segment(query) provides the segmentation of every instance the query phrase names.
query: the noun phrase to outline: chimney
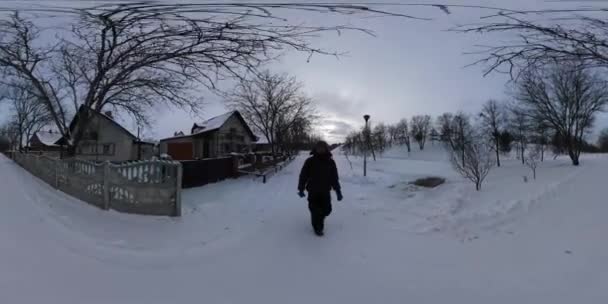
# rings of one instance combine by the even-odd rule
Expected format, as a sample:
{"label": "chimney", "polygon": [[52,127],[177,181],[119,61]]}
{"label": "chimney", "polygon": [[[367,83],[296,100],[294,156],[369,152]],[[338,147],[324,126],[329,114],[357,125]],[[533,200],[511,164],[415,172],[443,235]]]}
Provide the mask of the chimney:
{"label": "chimney", "polygon": [[104,114],[110,118],[113,119],[112,111],[106,111]]}

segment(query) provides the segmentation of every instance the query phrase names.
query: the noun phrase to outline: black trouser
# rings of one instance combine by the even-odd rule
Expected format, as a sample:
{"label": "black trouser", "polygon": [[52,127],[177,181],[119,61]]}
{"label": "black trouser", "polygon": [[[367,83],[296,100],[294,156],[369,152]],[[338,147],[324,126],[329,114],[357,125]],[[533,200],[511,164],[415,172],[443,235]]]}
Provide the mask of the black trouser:
{"label": "black trouser", "polygon": [[324,219],[331,214],[332,209],[331,200],[331,195],[329,191],[328,192],[312,193],[308,194],[309,209],[311,214],[311,222],[314,230],[318,232],[322,232],[324,228]]}

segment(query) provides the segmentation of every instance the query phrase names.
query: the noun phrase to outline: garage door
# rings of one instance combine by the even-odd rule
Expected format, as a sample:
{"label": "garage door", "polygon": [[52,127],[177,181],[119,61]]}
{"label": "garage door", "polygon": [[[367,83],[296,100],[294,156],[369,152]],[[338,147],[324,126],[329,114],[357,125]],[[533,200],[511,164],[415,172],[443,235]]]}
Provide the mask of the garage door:
{"label": "garage door", "polygon": [[192,160],[193,158],[193,144],[190,142],[187,142],[183,143],[168,143],[167,148],[167,154],[168,154],[175,160]]}

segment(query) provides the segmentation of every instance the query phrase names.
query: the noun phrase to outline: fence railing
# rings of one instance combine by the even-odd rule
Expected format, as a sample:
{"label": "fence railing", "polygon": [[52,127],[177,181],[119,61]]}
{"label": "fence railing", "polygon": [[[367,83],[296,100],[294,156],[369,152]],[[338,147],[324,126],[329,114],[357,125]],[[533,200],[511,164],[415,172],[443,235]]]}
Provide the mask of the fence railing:
{"label": "fence railing", "polygon": [[58,159],[30,154],[14,153],[12,156],[15,162],[37,177],[56,188],[66,193],[93,205],[106,210],[112,209],[120,212],[151,215],[181,216],[181,197],[182,167],[179,162],[167,161],[139,161],[126,164],[97,163],[76,159]]}
{"label": "fence railing", "polygon": [[268,160],[264,159],[256,165],[253,165],[248,167],[240,168],[239,171],[240,174],[251,175],[257,177],[261,177],[263,183],[266,183],[268,179],[281,170],[294,160],[296,156],[280,156],[278,157],[272,157]]}

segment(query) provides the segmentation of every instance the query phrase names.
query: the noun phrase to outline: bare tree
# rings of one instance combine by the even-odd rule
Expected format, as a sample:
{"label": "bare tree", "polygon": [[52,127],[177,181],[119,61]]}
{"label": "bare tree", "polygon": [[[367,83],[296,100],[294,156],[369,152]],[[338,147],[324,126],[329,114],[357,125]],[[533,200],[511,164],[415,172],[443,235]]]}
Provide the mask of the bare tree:
{"label": "bare tree", "polygon": [[579,165],[579,157],[583,149],[585,136],[592,127],[597,113],[603,111],[608,101],[608,90],[604,82],[601,78],[577,64],[562,64],[547,71],[541,70],[528,71],[519,82],[517,98],[523,108],[522,112],[534,118],[535,121],[546,122],[562,141],[574,166]]}
{"label": "bare tree", "polygon": [[530,168],[533,174],[533,179],[536,180],[537,173],[536,175],[538,165],[540,160],[541,160],[541,153],[540,148],[541,147],[537,146],[530,150],[527,156],[525,163],[526,166]]}
{"label": "bare tree", "polygon": [[0,127],[0,138],[3,138],[6,142],[4,143],[8,145],[7,151],[8,150],[14,150],[18,149],[18,145],[19,133],[16,127],[12,122],[8,122],[1,126]]}
{"label": "bare tree", "polygon": [[431,140],[432,145],[433,144],[440,139],[440,134],[435,128],[431,128],[430,133],[429,131],[429,136]]}
{"label": "bare tree", "polygon": [[605,18],[607,13],[606,9],[589,7],[582,9],[544,10],[509,12],[503,10],[483,18],[483,23],[479,23],[457,27],[455,31],[469,33],[495,35],[503,37],[504,34],[512,34],[516,39],[503,40],[495,45],[487,46],[472,53],[484,56],[474,64],[482,64],[487,67],[486,74],[494,72],[505,73],[510,73],[513,78],[518,78],[521,73],[540,66],[551,65],[557,63],[564,64],[569,63],[581,64],[587,67],[608,67],[608,23]]}
{"label": "bare tree", "polygon": [[420,150],[424,150],[424,148],[431,126],[431,117],[428,115],[419,115],[412,117],[411,124],[411,131],[415,140],[419,145]]}
{"label": "bare tree", "polygon": [[454,115],[451,113],[444,113],[437,118],[436,124],[439,130],[440,139],[445,143],[449,144],[453,144],[452,140],[454,131],[453,128],[453,121]]}
{"label": "bare tree", "polygon": [[546,122],[542,121],[537,121],[532,123],[532,142],[538,146],[540,157],[540,161],[544,163],[544,156],[546,147],[549,143],[550,139],[550,126]]}
{"label": "bare tree", "polygon": [[384,152],[388,145],[387,138],[387,127],[382,123],[378,123],[373,129],[371,134],[372,140],[372,144],[375,150],[379,152],[381,154]]}
{"label": "bare tree", "polygon": [[450,154],[450,160],[453,167],[460,175],[474,183],[477,191],[481,189],[482,184],[489,173],[493,165],[491,154],[491,151],[486,143],[479,139],[479,136],[474,135],[474,133],[470,132],[466,134],[465,145],[463,149],[464,153],[461,150],[449,148]]}
{"label": "bare tree", "polygon": [[4,87],[4,99],[8,101],[9,107],[11,125],[14,127],[18,135],[17,141],[19,150],[24,149],[24,144],[28,144],[29,139],[38,131],[51,122],[45,107],[30,92],[26,84],[20,83],[21,84],[12,83],[12,85]]}
{"label": "bare tree", "polygon": [[397,125],[389,125],[387,128],[388,142],[388,146],[392,147],[394,145],[398,142],[398,130]]}
{"label": "bare tree", "polygon": [[524,109],[517,105],[512,105],[509,109],[509,127],[517,144],[517,148],[518,156],[521,160],[523,166],[525,163],[525,153],[529,139],[530,127],[530,120],[529,114]]}
{"label": "bare tree", "polygon": [[[289,49],[314,54],[338,55],[309,45],[310,38],[327,31],[357,30],[370,33],[366,30],[343,26],[308,26],[292,23],[272,12],[280,9],[337,15],[389,15],[413,18],[407,15],[383,11],[364,5],[340,4],[238,3],[171,4],[147,2],[116,3],[81,9],[51,8],[52,13],[66,13],[71,26],[55,32],[41,28],[31,21],[36,16],[27,12],[17,13],[0,21],[0,68],[4,79],[17,78],[27,82],[39,102],[43,104],[68,145],[68,154],[73,155],[90,119],[89,111],[84,111],[75,130],[69,128],[70,119],[80,105],[99,113],[109,108],[129,115],[142,124],[148,122],[148,110],[156,105],[165,104],[197,112],[201,104],[197,88],[216,90],[216,82],[229,78],[241,79],[248,72],[256,74],[260,66],[276,58],[281,52]],[[44,43],[42,36],[57,38],[50,43]]]}
{"label": "bare tree", "polygon": [[481,122],[481,126],[485,134],[489,137],[492,144],[492,149],[495,150],[496,160],[497,166],[500,167],[501,166],[500,159],[500,138],[504,123],[504,114],[502,109],[499,103],[495,100],[488,100],[484,105],[482,109],[480,114]]}
{"label": "bare tree", "polygon": [[272,148],[273,153],[277,152],[277,141],[281,142],[281,137],[296,124],[307,124],[315,117],[315,110],[311,99],[305,96],[302,91],[302,85],[293,77],[283,74],[273,74],[267,70],[250,80],[243,80],[230,95],[226,101],[229,107],[239,111],[252,126],[257,131],[265,136]]}
{"label": "bare tree", "polygon": [[402,119],[397,123],[396,128],[397,136],[397,140],[400,145],[406,145],[409,154],[410,151],[411,153],[411,142],[410,138],[411,138],[407,120],[406,119]]}
{"label": "bare tree", "polygon": [[277,146],[283,151],[291,155],[295,154],[303,150],[311,150],[317,142],[323,140],[321,135],[315,134],[312,125],[314,121],[305,117],[301,117],[294,120],[290,127],[283,127],[284,120],[280,120],[278,131],[276,138]]}

